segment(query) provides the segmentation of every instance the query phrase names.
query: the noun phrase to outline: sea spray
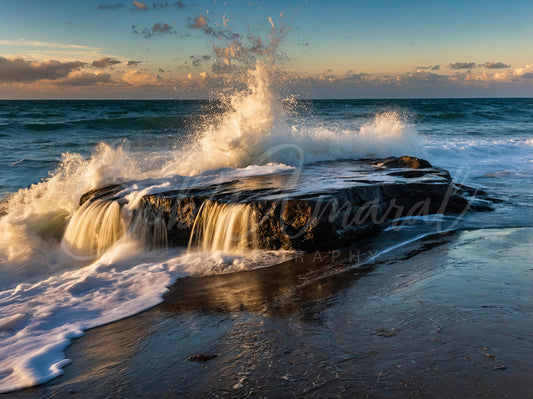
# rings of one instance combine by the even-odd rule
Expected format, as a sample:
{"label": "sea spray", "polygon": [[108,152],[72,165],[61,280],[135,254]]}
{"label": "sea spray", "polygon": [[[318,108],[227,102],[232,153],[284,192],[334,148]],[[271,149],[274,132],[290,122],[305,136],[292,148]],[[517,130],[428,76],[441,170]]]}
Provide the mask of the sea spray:
{"label": "sea spray", "polygon": [[[14,193],[3,202],[3,214],[0,218],[0,230],[3,238],[0,242],[0,277],[19,274],[19,279],[25,276],[47,275],[63,268],[72,266],[72,259],[64,258],[59,245],[68,222],[79,206],[79,201],[82,194],[101,185],[143,175],[133,163],[135,156],[131,156],[124,143],[112,146],[101,142],[89,159],[84,159],[80,154],[70,153],[63,154],[63,160],[47,179]],[[1,278],[0,288],[10,285],[11,279]]]}
{"label": "sea spray", "polygon": [[[281,104],[281,100],[272,89],[273,70],[260,62],[241,78],[245,88],[236,91],[227,99],[229,106],[222,115],[213,116],[212,121],[199,128],[189,144],[178,150],[158,151],[133,151],[125,141],[114,145],[100,143],[88,160],[75,153],[64,153],[63,161],[48,179],[16,193],[6,200],[0,222],[0,230],[4,239],[0,243],[0,275],[12,274],[14,279],[3,278],[3,288],[16,279],[16,274],[46,274],[65,267],[72,267],[71,259],[64,260],[59,245],[65,228],[79,206],[79,197],[87,191],[106,184],[155,179],[181,182],[179,176],[188,176],[192,179],[201,178],[200,174],[219,168],[246,168],[253,165],[278,164],[297,167],[314,162],[408,154],[420,156],[424,154],[415,129],[397,112],[379,113],[373,118],[357,125],[346,124],[339,126],[315,119],[311,114],[295,117]],[[136,189],[130,188],[134,197]]]}
{"label": "sea spray", "polygon": [[[372,118],[361,123],[339,126],[325,124],[323,120],[317,120],[311,115],[299,115],[295,118],[291,108],[295,106],[293,101],[283,101],[272,89],[276,70],[258,61],[253,69],[248,70],[242,78],[244,89],[236,91],[224,100],[228,105],[223,115],[216,115],[201,128],[188,146],[177,152],[175,158],[162,168],[164,174],[176,173],[194,175],[210,169],[225,167],[238,168],[271,162],[294,166],[322,161],[375,157],[398,156],[408,154],[421,157],[426,156],[423,147],[420,143],[416,129],[408,121],[408,117],[398,111],[389,111],[377,114]],[[281,148],[277,151],[271,151],[272,148]]]}
{"label": "sea spray", "polygon": [[215,168],[226,167],[238,168],[256,164],[257,158],[272,145],[270,138],[280,131],[288,131],[282,116],[282,110],[279,99],[270,89],[270,70],[259,63],[254,69],[249,70],[243,78],[245,89],[235,92],[224,100],[227,104],[227,111],[222,115],[216,115],[212,120],[207,122],[205,127],[199,131],[191,144],[178,153],[176,159],[164,168],[163,172],[167,174],[177,170],[185,174],[192,175]]}
{"label": "sea spray", "polygon": [[[192,243],[212,252],[150,251],[152,243],[164,243],[166,227],[155,215],[146,215],[139,211],[142,192],[154,192],[154,187],[180,190],[187,181],[229,180],[244,174],[264,174],[264,170],[309,164],[317,161],[420,153],[415,130],[397,113],[379,114],[362,124],[329,125],[309,114],[290,118],[271,87],[272,71],[260,62],[243,77],[244,87],[228,97],[228,110],[197,130],[190,143],[177,150],[133,150],[125,143],[112,144],[100,143],[88,159],[73,153],[64,154],[62,163],[46,180],[13,194],[6,202],[0,221],[0,271],[1,279],[0,306],[5,330],[0,331],[0,392],[46,381],[58,375],[64,362],[63,350],[71,339],[86,329],[131,315],[160,302],[163,291],[180,276],[220,273],[271,265],[284,259],[283,252],[255,253],[252,223],[255,217],[247,208],[228,206],[214,209],[199,220]],[[79,207],[80,197],[88,190],[119,182],[129,194],[124,199],[132,198],[132,204],[96,204]],[[227,231],[217,230],[218,225],[233,226]],[[81,259],[71,255],[77,251],[82,254]]]}

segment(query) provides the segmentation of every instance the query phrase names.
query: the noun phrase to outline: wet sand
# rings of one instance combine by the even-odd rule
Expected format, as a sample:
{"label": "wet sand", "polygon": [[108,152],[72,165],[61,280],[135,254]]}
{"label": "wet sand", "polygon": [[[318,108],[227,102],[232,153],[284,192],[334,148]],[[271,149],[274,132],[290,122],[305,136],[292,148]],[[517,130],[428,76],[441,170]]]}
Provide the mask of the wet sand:
{"label": "wet sand", "polygon": [[[78,397],[94,398],[113,397],[328,397],[395,398],[399,397],[444,398],[487,397],[533,398],[533,228],[466,231],[426,239],[387,254],[357,270],[344,270],[350,255],[345,251],[332,263],[330,254],[312,254],[272,268],[217,276],[181,279],[169,291],[161,305],[133,317],[88,331],[67,349],[66,356],[74,362],[65,368],[64,375],[44,385],[5,395],[13,398]],[[373,243],[362,244],[363,252],[371,252]]]}

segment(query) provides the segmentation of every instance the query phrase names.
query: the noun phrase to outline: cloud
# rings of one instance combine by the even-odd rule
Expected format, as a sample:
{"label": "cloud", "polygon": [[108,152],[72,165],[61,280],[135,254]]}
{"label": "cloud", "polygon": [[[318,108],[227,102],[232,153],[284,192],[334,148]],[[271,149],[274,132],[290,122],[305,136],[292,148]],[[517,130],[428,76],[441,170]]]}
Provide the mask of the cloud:
{"label": "cloud", "polygon": [[[499,85],[499,87],[504,87],[501,85],[512,85],[508,87],[523,87],[523,79],[530,79],[530,76],[533,76],[533,64],[515,68],[511,70],[509,66],[505,68],[503,63],[488,63],[478,65],[478,67],[483,67],[487,69],[476,72],[470,71],[463,73],[457,73],[449,78],[450,80],[463,86],[474,85],[486,87],[491,87],[491,85]],[[496,64],[491,68],[486,66],[486,64]],[[495,72],[491,72],[490,69],[495,70]]]}
{"label": "cloud", "polygon": [[224,60],[213,63],[212,68],[212,72],[216,75],[218,75],[229,74],[233,72],[237,69],[228,59],[224,59]]}
{"label": "cloud", "polygon": [[161,34],[170,33],[174,32],[173,28],[168,24],[164,23],[165,24],[157,22],[152,28],[152,33],[155,34]]}
{"label": "cloud", "polygon": [[234,40],[229,44],[225,47],[218,47],[213,44],[213,50],[217,58],[236,59],[240,59],[244,58],[251,53],[257,55],[261,55],[265,54],[268,49],[265,45],[264,47],[262,40],[258,37],[249,37],[251,43],[244,44],[239,40]]}
{"label": "cloud", "polygon": [[361,73],[356,74],[351,70],[349,70],[346,75],[344,79],[345,80],[349,82],[360,82],[364,80],[369,76],[371,76],[369,74]]}
{"label": "cloud", "polygon": [[263,43],[261,38],[259,37],[249,37],[249,38],[252,42],[252,44],[248,50],[253,53],[257,55],[262,55],[266,52],[267,48],[266,47]]}
{"label": "cloud", "polygon": [[213,50],[217,58],[231,59],[235,59],[240,58],[243,52],[246,51],[242,46],[240,42],[234,41],[226,47],[218,47],[213,44]]}
{"label": "cloud", "polygon": [[[224,43],[222,46],[212,45],[215,61],[212,65],[212,70],[215,75],[227,74],[241,71],[252,66],[257,60],[258,56],[263,56],[268,53],[273,54],[282,38],[289,30],[282,25],[278,30],[271,17],[267,18],[271,28],[268,34],[268,41],[263,39],[260,35],[255,36],[251,35],[243,36],[233,32],[230,27],[229,20],[226,16],[222,16],[222,25],[214,22],[212,27],[211,22],[206,15],[201,15],[191,20],[190,18],[188,26],[191,29],[198,29],[202,31],[207,35],[212,37]],[[192,66],[198,67],[211,59],[207,56],[200,58],[197,56],[191,56]]]}
{"label": "cloud", "polygon": [[136,10],[147,10],[150,8],[144,3],[138,2],[134,0],[133,3],[135,7]]}
{"label": "cloud", "polygon": [[152,8],[155,9],[162,9],[167,8],[172,5],[173,6],[178,9],[183,9],[187,7],[182,1],[177,1],[171,4],[170,4],[166,1],[164,2],[159,3],[153,2],[152,4]]}
{"label": "cloud", "polygon": [[140,61],[130,60],[127,62],[127,66],[135,66],[143,62],[144,61]]}
{"label": "cloud", "polygon": [[192,65],[195,67],[199,67],[204,63],[210,61],[211,57],[210,55],[205,55],[201,56],[195,55],[191,55],[190,58],[192,61]]}
{"label": "cloud", "polygon": [[135,1],[133,1],[134,6],[134,10],[147,11],[151,9],[165,9],[171,6],[173,6],[178,9],[183,9],[187,7],[182,1],[177,1],[171,4],[166,1],[160,2],[152,2],[151,8],[147,3],[146,3]]}
{"label": "cloud", "polygon": [[194,19],[194,22],[189,24],[189,28],[197,28],[202,29],[206,27],[207,25],[207,17],[203,16],[205,15],[200,15]]}
{"label": "cloud", "polygon": [[454,62],[456,63],[450,64],[448,66],[449,68],[454,70],[467,69],[472,69],[477,67],[475,66],[477,66],[475,62]]}
{"label": "cloud", "polygon": [[355,94],[364,95],[360,93],[398,93],[405,92],[414,93],[421,89],[435,91],[452,84],[451,77],[432,72],[430,67],[426,70],[395,75],[381,74],[356,73],[352,70],[347,71],[345,76],[338,76],[331,74],[323,74],[316,76],[293,76],[281,82],[280,86],[284,91],[283,87],[307,87],[311,89],[331,93],[343,93],[343,96],[349,97]]}
{"label": "cloud", "polygon": [[98,11],[99,10],[115,10],[119,9],[123,7],[123,4],[121,3],[102,3],[97,6]]}
{"label": "cloud", "polygon": [[32,82],[44,79],[55,80],[66,77],[70,72],[78,70],[86,64],[80,61],[68,62],[61,62],[54,60],[50,60],[41,62],[33,61],[27,61],[21,58],[10,59],[0,56],[0,82]]}
{"label": "cloud", "polygon": [[65,49],[69,49],[92,50],[99,50],[99,48],[81,45],[62,43],[48,42],[44,42],[33,40],[17,39],[19,40],[0,40],[0,45],[11,46],[17,46],[40,47],[46,48]]}
{"label": "cloud", "polygon": [[426,70],[436,71],[440,69],[440,65],[431,65],[427,66],[418,66],[416,67],[417,71]]}
{"label": "cloud", "polygon": [[533,64],[529,64],[531,65],[526,65],[522,67],[514,69],[513,74],[515,76],[521,76],[526,73],[533,72]]}
{"label": "cloud", "polygon": [[483,67],[489,69],[504,69],[509,68],[512,66],[503,63],[501,62],[486,62],[483,64],[478,65],[481,67]]}
{"label": "cloud", "polygon": [[167,34],[176,34],[176,32],[172,26],[166,23],[157,22],[150,28],[144,28],[141,30],[135,25],[132,26],[132,33],[140,35],[148,39],[154,36],[161,36]]}
{"label": "cloud", "polygon": [[[527,65],[511,70],[508,68],[497,68],[493,67],[492,69],[497,70],[493,72],[490,71],[491,68],[487,68],[488,70],[482,70],[478,72],[469,71],[465,73],[457,73],[450,77],[450,81],[465,86],[474,85],[486,87],[490,87],[493,85],[499,85],[499,87],[504,87],[501,85],[512,85],[508,87],[522,87],[524,78],[529,79],[533,74],[533,65]],[[502,63],[493,63],[497,65]],[[481,67],[485,64],[477,66]]]}
{"label": "cloud", "polygon": [[104,73],[98,73],[96,74],[84,72],[77,72],[79,73],[74,73],[65,78],[58,81],[56,85],[63,86],[91,86],[100,83],[110,83],[112,82],[110,74]]}
{"label": "cloud", "polygon": [[99,68],[104,68],[115,65],[121,63],[121,61],[108,57],[103,57],[98,60],[93,61],[91,65],[94,67]]}
{"label": "cloud", "polygon": [[159,81],[157,78],[149,74],[135,70],[125,72],[121,79],[128,84],[134,86],[152,86],[156,85]]}
{"label": "cloud", "polygon": [[[235,40],[240,38],[240,35],[231,31],[227,29],[215,29],[208,25],[208,18],[204,15],[200,15],[191,22],[189,22],[188,27],[192,29],[201,29],[204,33],[217,39],[223,38],[229,40]],[[223,26],[227,28],[227,20],[224,16],[224,21]]]}
{"label": "cloud", "polygon": [[168,2],[157,3],[153,2],[155,3],[152,3],[152,8],[155,9],[163,9],[168,7],[169,6]]}
{"label": "cloud", "polygon": [[[152,8],[155,9],[164,9],[169,7],[170,5],[167,1],[159,3],[153,2],[152,4]],[[178,9],[182,9],[186,8],[186,6],[182,1],[178,1],[171,4]]]}
{"label": "cloud", "polygon": [[409,73],[397,76],[396,81],[403,85],[417,85],[422,83],[425,84],[433,84],[447,82],[449,81],[449,77],[444,75],[437,74],[432,72],[427,72],[423,72]]}

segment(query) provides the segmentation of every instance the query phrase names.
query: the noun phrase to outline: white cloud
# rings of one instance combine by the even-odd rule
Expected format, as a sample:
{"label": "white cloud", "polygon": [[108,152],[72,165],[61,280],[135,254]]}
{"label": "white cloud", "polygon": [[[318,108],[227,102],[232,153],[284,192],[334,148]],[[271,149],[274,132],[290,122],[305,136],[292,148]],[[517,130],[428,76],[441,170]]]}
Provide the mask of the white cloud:
{"label": "white cloud", "polygon": [[207,17],[203,15],[200,15],[194,19],[194,22],[189,24],[190,29],[191,28],[195,28],[202,29],[206,27],[207,25]]}
{"label": "white cloud", "polygon": [[522,67],[517,68],[513,70],[513,75],[516,76],[521,76],[527,73],[533,73],[533,64],[529,64]]}
{"label": "white cloud", "polygon": [[74,44],[63,43],[51,42],[45,42],[34,40],[16,39],[18,40],[0,40],[0,45],[9,46],[19,46],[38,47],[58,49],[67,49],[90,50],[100,50],[100,48],[82,45]]}
{"label": "white cloud", "polygon": [[130,85],[137,86],[153,86],[158,84],[158,80],[156,76],[151,75],[137,70],[131,70],[133,71],[128,71],[123,74],[122,80]]}

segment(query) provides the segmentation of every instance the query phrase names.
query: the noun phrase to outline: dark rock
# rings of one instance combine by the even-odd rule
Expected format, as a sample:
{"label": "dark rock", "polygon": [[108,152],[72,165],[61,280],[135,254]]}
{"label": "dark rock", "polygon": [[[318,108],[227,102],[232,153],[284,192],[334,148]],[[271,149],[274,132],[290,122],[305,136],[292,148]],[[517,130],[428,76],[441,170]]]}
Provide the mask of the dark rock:
{"label": "dark rock", "polygon": [[113,184],[109,185],[91,190],[83,194],[80,198],[79,205],[83,205],[86,201],[91,200],[91,201],[102,198],[110,199],[124,188],[119,184]]}
{"label": "dark rock", "polygon": [[167,230],[167,238],[169,246],[187,246],[189,241],[193,226],[200,207],[207,197],[186,197],[180,198],[178,192],[167,192],[156,195],[147,195],[142,198],[140,207],[156,218],[162,218],[165,222]]}
{"label": "dark rock", "polygon": [[206,355],[200,354],[198,355],[192,355],[187,358],[187,360],[195,362],[206,362],[218,356],[219,355]]}
{"label": "dark rock", "polygon": [[412,169],[431,168],[432,166],[428,161],[414,157],[408,156],[403,156],[399,157],[394,157],[388,158],[380,162],[377,166],[381,167],[394,168],[408,168]]}
{"label": "dark rock", "polygon": [[[358,238],[377,232],[386,221],[406,216],[424,216],[432,214],[461,214],[470,210],[485,211],[492,210],[491,199],[483,192],[470,187],[453,183],[447,170],[431,167],[429,162],[413,157],[402,157],[383,160],[368,160],[325,163],[299,171],[297,182],[287,173],[263,176],[246,177],[207,187],[188,187],[182,190],[173,190],[146,195],[141,200],[139,210],[146,221],[162,220],[166,228],[166,234],[169,246],[188,246],[195,221],[204,202],[208,200],[220,204],[235,204],[251,208],[256,216],[254,246],[265,249],[325,250],[353,244]],[[79,203],[100,199],[124,201],[116,196],[124,186],[112,185],[85,193]],[[311,185],[318,177],[316,173],[327,174],[323,184]],[[419,170],[389,171],[387,167],[424,168]],[[386,168],[375,168],[376,163]]]}

